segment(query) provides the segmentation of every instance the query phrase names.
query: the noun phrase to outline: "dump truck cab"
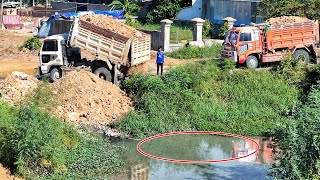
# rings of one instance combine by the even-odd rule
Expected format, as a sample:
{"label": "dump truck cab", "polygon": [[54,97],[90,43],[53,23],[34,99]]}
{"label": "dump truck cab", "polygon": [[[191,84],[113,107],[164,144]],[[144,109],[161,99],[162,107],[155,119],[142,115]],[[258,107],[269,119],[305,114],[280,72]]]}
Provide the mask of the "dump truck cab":
{"label": "dump truck cab", "polygon": [[58,79],[60,78],[62,74],[62,70],[72,63],[74,64],[74,62],[81,61],[81,53],[79,48],[73,48],[67,47],[68,34],[58,34],[60,35],[55,35],[47,37],[44,41],[41,47],[41,50],[39,54],[40,65],[39,68],[40,75],[46,74],[50,74],[50,78],[54,80]]}
{"label": "dump truck cab", "polygon": [[53,36],[46,37],[41,47],[41,50],[39,54],[40,65],[40,69],[43,74],[45,74],[49,73],[52,68],[55,67],[61,67],[63,64],[63,54],[62,52],[65,46],[66,39],[65,35],[53,35]]}
{"label": "dump truck cab", "polygon": [[258,63],[259,55],[262,51],[262,40],[260,35],[263,31],[258,27],[252,26],[249,26],[245,27],[234,27],[230,29],[227,33],[223,44],[224,46],[222,50],[221,49],[221,54],[223,58],[227,58],[237,63],[246,63],[248,67],[254,67],[258,66]]}

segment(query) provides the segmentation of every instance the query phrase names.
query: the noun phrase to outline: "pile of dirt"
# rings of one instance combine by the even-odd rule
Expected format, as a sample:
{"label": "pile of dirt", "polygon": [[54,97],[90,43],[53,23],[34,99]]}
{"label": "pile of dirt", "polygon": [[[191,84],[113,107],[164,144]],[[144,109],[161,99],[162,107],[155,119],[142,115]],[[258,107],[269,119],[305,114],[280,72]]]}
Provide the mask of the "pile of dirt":
{"label": "pile of dirt", "polygon": [[126,37],[133,38],[138,38],[142,37],[142,33],[136,29],[132,27],[120,22],[116,20],[112,17],[107,16],[103,15],[87,14],[89,15],[81,16],[80,15],[80,20],[86,21],[100,27],[122,35]]}
{"label": "pile of dirt", "polygon": [[19,180],[22,178],[18,178],[16,177],[11,175],[10,171],[6,169],[1,165],[3,164],[0,164],[0,179],[3,180]]}
{"label": "pile of dirt", "polygon": [[310,20],[309,19],[305,17],[291,16],[280,16],[282,17],[271,18],[267,20],[266,19],[266,23],[270,24],[271,25],[276,25],[287,24],[291,24],[305,22],[312,21]]}
{"label": "pile of dirt", "polygon": [[120,88],[113,84],[105,81],[88,71],[72,71],[64,76],[64,77],[52,85],[55,90],[54,95],[54,99],[56,99],[58,104],[56,114],[60,117],[76,124],[83,125],[98,125],[107,124],[131,110],[131,106],[132,104],[130,99]]}
{"label": "pile of dirt", "polygon": [[6,79],[0,82],[0,92],[2,96],[3,101],[7,102],[13,105],[17,102],[18,102],[24,98],[27,93],[31,91],[37,87],[39,81],[34,77],[30,75],[20,72],[15,72],[12,72],[12,74],[6,77]]}

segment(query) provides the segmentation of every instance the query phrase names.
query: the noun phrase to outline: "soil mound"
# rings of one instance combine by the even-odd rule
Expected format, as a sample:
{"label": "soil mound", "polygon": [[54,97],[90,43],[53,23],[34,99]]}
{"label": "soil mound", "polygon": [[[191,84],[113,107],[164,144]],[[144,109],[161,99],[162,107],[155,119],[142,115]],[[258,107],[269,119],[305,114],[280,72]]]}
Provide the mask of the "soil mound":
{"label": "soil mound", "polygon": [[13,105],[24,98],[27,93],[32,91],[33,90],[37,87],[39,81],[34,77],[30,75],[21,72],[17,72],[15,71],[4,80],[0,82],[0,92],[2,96],[2,100],[9,103]]}
{"label": "soil mound", "polygon": [[291,16],[280,16],[282,17],[271,18],[267,20],[266,19],[266,23],[270,24],[271,25],[276,25],[287,24],[291,24],[305,22],[312,21],[310,20],[309,19],[305,17]]}
{"label": "soil mound", "polygon": [[96,125],[107,124],[128,112],[131,108],[132,103],[130,99],[120,88],[109,82],[106,82],[90,72],[84,71],[72,71],[53,84],[53,90],[55,88],[54,97],[58,102],[58,107],[56,113],[60,117],[76,124],[89,125]]}
{"label": "soil mound", "polygon": [[132,27],[118,21],[117,22],[114,18],[107,16],[103,15],[87,14],[89,15],[81,16],[80,15],[80,20],[83,20],[100,27],[104,29],[106,29],[122,35],[129,38],[137,38],[142,37],[142,33],[136,29]]}

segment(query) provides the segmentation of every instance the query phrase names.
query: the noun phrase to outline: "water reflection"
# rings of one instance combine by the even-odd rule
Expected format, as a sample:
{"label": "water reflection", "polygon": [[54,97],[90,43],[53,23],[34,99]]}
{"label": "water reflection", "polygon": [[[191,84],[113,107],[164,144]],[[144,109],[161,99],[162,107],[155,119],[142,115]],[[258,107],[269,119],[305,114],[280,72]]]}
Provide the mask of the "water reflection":
{"label": "water reflection", "polygon": [[[124,155],[129,162],[127,166],[127,172],[121,176],[117,176],[112,179],[127,179],[136,180],[159,179],[244,179],[266,179],[268,164],[272,163],[272,150],[269,145],[272,141],[264,141],[259,137],[255,138],[251,138],[258,142],[261,148],[259,152],[243,159],[227,162],[220,163],[198,164],[186,164],[166,162],[148,158],[138,153],[136,149],[137,141],[122,141],[121,144],[127,147],[127,149]],[[190,135],[187,138],[185,134],[184,136],[175,136],[171,138],[165,139],[158,138],[157,141],[150,141],[143,146],[144,151],[153,155],[176,159],[204,160],[213,159],[226,159],[226,158],[242,156],[256,150],[256,146],[252,141],[235,138],[207,135]]]}

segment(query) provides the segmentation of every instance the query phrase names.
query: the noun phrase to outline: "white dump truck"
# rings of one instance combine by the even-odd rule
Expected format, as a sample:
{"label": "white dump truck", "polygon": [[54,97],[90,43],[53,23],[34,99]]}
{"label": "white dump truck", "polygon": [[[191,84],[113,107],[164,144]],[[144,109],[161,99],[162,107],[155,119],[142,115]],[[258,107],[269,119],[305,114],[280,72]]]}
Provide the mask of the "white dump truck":
{"label": "white dump truck", "polygon": [[[55,35],[45,38],[39,54],[40,63],[39,68],[39,76],[49,74],[51,81],[55,81],[63,76],[67,71],[81,69],[87,70],[92,72],[98,76],[117,85],[119,85],[126,75],[129,67],[143,63],[150,60],[150,53],[151,41],[150,35],[141,32],[142,36],[138,38],[129,38],[122,35],[97,26],[85,21],[75,18],[68,34]],[[90,52],[96,55],[96,59],[89,60],[81,58],[81,50],[85,49]]]}

